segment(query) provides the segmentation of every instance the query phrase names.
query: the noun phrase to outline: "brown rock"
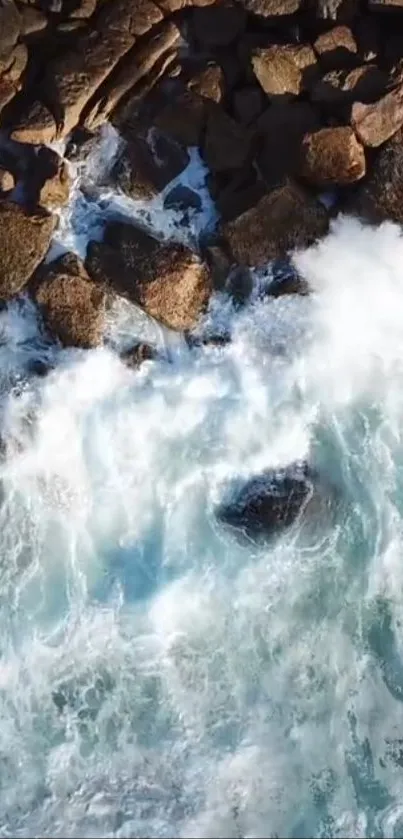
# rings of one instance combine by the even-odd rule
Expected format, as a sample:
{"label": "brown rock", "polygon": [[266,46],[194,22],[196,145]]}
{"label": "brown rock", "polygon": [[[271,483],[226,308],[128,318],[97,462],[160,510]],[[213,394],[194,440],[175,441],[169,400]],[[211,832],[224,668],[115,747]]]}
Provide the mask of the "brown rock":
{"label": "brown rock", "polygon": [[242,167],[250,157],[251,149],[251,132],[230,117],[220,107],[209,109],[205,135],[202,150],[203,157],[212,172],[216,172],[228,170],[236,170]]}
{"label": "brown rock", "polygon": [[385,220],[390,220],[403,225],[403,129],[400,129],[392,138],[385,143],[379,151],[366,179],[359,186],[354,196],[347,207],[348,212],[358,214],[363,218],[378,224]]}
{"label": "brown rock", "polygon": [[45,208],[51,210],[64,205],[68,202],[71,184],[71,180],[69,175],[67,163],[54,153],[54,161],[49,167],[49,175],[40,189],[38,203]]}
{"label": "brown rock", "polygon": [[64,345],[85,348],[92,348],[101,342],[105,314],[106,294],[104,288],[91,280],[79,259],[73,254],[66,254],[42,270],[34,293],[34,297],[41,311],[47,327]]}
{"label": "brown rock", "polygon": [[319,36],[314,43],[314,48],[325,70],[341,69],[351,67],[356,63],[358,50],[357,44],[350,28],[346,26],[337,26]]}
{"label": "brown rock", "polygon": [[257,155],[257,162],[258,168],[267,185],[272,187],[282,184],[286,176],[294,175],[298,172],[301,144],[305,134],[321,128],[321,122],[315,109],[308,102],[292,102],[294,103],[277,104],[268,108],[255,124],[256,130],[260,138],[260,146]]}
{"label": "brown rock", "polygon": [[277,45],[267,48],[258,48],[253,51],[252,58],[252,64],[255,75],[266,94],[270,96],[297,95],[303,90],[312,74],[316,64],[316,57],[310,46]]}
{"label": "brown rock", "polygon": [[18,120],[13,126],[10,135],[11,139],[15,140],[22,143],[28,143],[36,145],[50,143],[54,141],[57,133],[55,120],[43,103],[38,100],[35,100],[22,111]]}
{"label": "brown rock", "polygon": [[286,16],[291,15],[298,11],[301,5],[301,0],[242,0],[242,4],[248,12],[263,17],[269,17]]}
{"label": "brown rock", "polygon": [[98,0],[79,0],[78,5],[76,2],[76,6],[71,13],[71,17],[77,19],[87,19],[91,17],[96,9],[98,4]]}
{"label": "brown rock", "polygon": [[235,91],[232,99],[234,116],[241,123],[248,125],[259,117],[263,111],[265,99],[260,87],[250,85],[239,88]]}
{"label": "brown rock", "polygon": [[159,242],[144,232],[128,224],[120,223],[113,223],[107,226],[103,243],[90,242],[87,254],[87,267],[90,274],[96,279],[104,279],[117,293],[127,297],[142,307],[151,316],[172,329],[183,330],[192,328],[207,305],[211,291],[211,277],[206,267],[193,252],[183,246]]}
{"label": "brown rock", "polygon": [[7,104],[11,101],[22,86],[22,76],[26,68],[28,59],[28,52],[25,44],[18,44],[8,56],[7,59],[0,59],[0,113]]}
{"label": "brown rock", "polygon": [[207,121],[207,104],[206,99],[197,95],[191,91],[188,91],[178,96],[163,108],[159,111],[155,119],[155,125],[163,132],[178,142],[186,146],[196,146],[200,144],[201,136]]}
{"label": "brown rock", "polygon": [[223,98],[225,90],[225,83],[224,74],[221,67],[217,64],[213,64],[202,70],[189,81],[188,85],[189,89],[194,91],[198,95],[211,100],[219,104]]}
{"label": "brown rock", "polygon": [[42,11],[32,6],[26,6],[20,10],[21,20],[21,37],[28,37],[44,30],[47,26],[48,20]]}
{"label": "brown rock", "polygon": [[195,8],[192,13],[192,29],[199,44],[203,47],[215,47],[226,46],[233,42],[242,32],[245,26],[246,20],[245,10],[238,4],[231,2],[231,0],[222,0],[222,2],[217,2],[210,6],[202,8]]}
{"label": "brown rock", "polygon": [[55,223],[54,218],[42,211],[30,215],[21,206],[4,200],[0,205],[0,251],[1,255],[0,268],[0,301],[6,301],[16,294],[22,291],[48,250]]}
{"label": "brown rock", "polygon": [[9,55],[17,43],[21,30],[21,18],[17,8],[13,0],[8,0],[0,5],[0,59]]}
{"label": "brown rock", "polygon": [[355,101],[367,103],[376,101],[385,92],[388,81],[387,75],[375,65],[366,64],[351,70],[341,70],[329,72],[312,87],[311,96],[313,101],[325,107],[331,112],[336,108],[338,111],[347,109]]}
{"label": "brown rock", "polygon": [[364,148],[358,141],[352,129],[346,125],[341,127],[327,128],[306,135],[302,145],[300,174],[306,180],[315,186],[324,187],[335,185],[345,185],[359,180],[365,175],[366,165]]}
{"label": "brown rock", "polygon": [[125,145],[112,169],[111,178],[123,192],[133,199],[147,200],[154,197],[185,169],[190,159],[187,151],[169,138],[162,136],[155,129],[150,132],[148,141],[141,137],[134,137]]}
{"label": "brown rock", "polygon": [[403,124],[403,85],[390,92],[373,104],[366,104],[359,102],[353,104],[351,116],[351,124],[361,142],[365,145],[371,147],[378,147],[395,134]]}
{"label": "brown rock", "polygon": [[187,7],[192,6],[202,7],[210,5],[216,1],[214,0],[159,0],[159,5],[164,12],[168,15]]}
{"label": "brown rock", "polygon": [[0,168],[0,192],[7,192],[13,189],[15,185],[14,177],[11,172],[1,167]]}
{"label": "brown rock", "polygon": [[279,258],[292,249],[305,247],[327,232],[328,218],[325,208],[307,193],[289,181],[283,186],[267,194],[253,207],[234,220],[223,225],[223,234],[235,258],[239,263],[251,266],[259,266],[275,258]]}

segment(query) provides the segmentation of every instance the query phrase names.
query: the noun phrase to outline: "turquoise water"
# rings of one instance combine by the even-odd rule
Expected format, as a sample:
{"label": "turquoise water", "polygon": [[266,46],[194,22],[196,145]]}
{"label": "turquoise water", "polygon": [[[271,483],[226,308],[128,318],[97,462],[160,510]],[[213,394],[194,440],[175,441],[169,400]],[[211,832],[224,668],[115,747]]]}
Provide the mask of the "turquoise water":
{"label": "turquoise water", "polygon": [[[235,310],[226,296],[215,297],[204,326],[225,325],[233,336],[229,346],[188,348],[181,339],[162,332],[123,302],[111,314],[105,346],[90,353],[57,350],[46,343],[32,307],[22,300],[0,314],[1,425],[9,445],[9,458],[1,465],[0,565],[0,836],[136,837],[401,836],[403,831],[403,242],[397,227],[364,228],[350,219],[340,219],[325,242],[294,259],[315,290],[311,298],[262,298],[256,291],[246,308]],[[219,524],[214,513],[232,480],[308,457],[338,489],[338,503],[314,528],[296,527],[268,545],[242,544]],[[158,345],[162,357],[134,372],[124,367],[114,349],[126,341],[147,336]],[[24,373],[32,358],[51,359],[55,369],[44,379]]]}

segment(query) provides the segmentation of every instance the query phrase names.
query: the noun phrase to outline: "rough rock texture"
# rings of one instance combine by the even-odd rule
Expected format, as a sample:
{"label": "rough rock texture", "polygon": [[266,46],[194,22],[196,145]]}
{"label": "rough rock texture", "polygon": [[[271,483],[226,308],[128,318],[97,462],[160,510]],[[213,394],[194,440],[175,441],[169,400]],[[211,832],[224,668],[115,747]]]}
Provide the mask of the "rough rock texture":
{"label": "rough rock texture", "polygon": [[33,214],[29,214],[19,205],[3,200],[0,204],[0,301],[6,301],[19,292],[26,286],[36,268],[43,259],[48,249],[55,224],[54,218],[40,210]]}
{"label": "rough rock texture", "polygon": [[301,7],[301,0],[242,0],[242,4],[248,12],[268,18],[286,16],[293,14]]}
{"label": "rough rock texture", "polygon": [[400,129],[379,151],[372,168],[367,177],[358,188],[357,192],[348,203],[347,210],[375,223],[379,223],[388,219],[403,225],[403,129]]}
{"label": "rough rock texture", "polygon": [[181,173],[186,167],[190,159],[187,151],[169,138],[165,137],[154,130],[150,132],[149,141],[141,137],[134,137],[124,147],[113,167],[111,173],[111,178],[123,192],[133,199],[149,199],[154,197],[166,187],[168,183]]}
{"label": "rough rock texture", "polygon": [[364,145],[371,147],[378,147],[395,134],[403,124],[403,85],[387,94],[383,98],[372,104],[365,104],[358,102],[353,105],[351,117],[351,123],[358,137]]}
{"label": "rough rock texture", "polygon": [[216,64],[212,64],[193,76],[188,85],[189,89],[194,91],[198,95],[204,97],[219,104],[223,98],[225,90],[225,80],[222,68]]}
{"label": "rough rock texture", "polygon": [[207,103],[205,98],[199,96],[191,91],[186,91],[175,98],[158,112],[155,118],[155,125],[163,132],[178,142],[186,146],[192,146],[199,145],[203,131],[205,127],[207,119]]}
{"label": "rough rock texture", "polygon": [[0,168],[0,191],[5,192],[9,191],[14,188],[15,182],[13,174],[9,171],[1,167]]}
{"label": "rough rock texture", "polygon": [[266,94],[272,97],[277,96],[291,95],[296,96],[308,85],[316,66],[316,59],[315,54],[309,46],[297,46],[291,45],[281,46],[277,45],[269,48],[257,48],[252,55],[252,64],[255,75]]}
{"label": "rough rock texture", "polygon": [[0,114],[8,103],[13,99],[17,92],[21,89],[23,82],[22,78],[28,62],[28,52],[25,44],[18,44],[6,58],[0,56]]}
{"label": "rough rock texture", "polygon": [[57,129],[55,121],[51,113],[42,102],[35,100],[28,104],[21,114],[17,122],[15,122],[10,133],[11,138],[22,143],[40,144],[51,143],[56,139]]}
{"label": "rough rock texture", "polygon": [[19,10],[21,18],[21,36],[25,38],[40,32],[47,27],[48,22],[45,14],[41,10],[31,6],[27,6]]}
{"label": "rough rock texture", "polygon": [[95,279],[106,281],[117,293],[127,297],[142,307],[150,315],[172,329],[183,330],[192,328],[207,305],[211,291],[211,279],[208,269],[192,251],[184,246],[160,242],[132,225],[116,222],[107,226],[103,243],[89,243],[86,263],[88,271]]}
{"label": "rough rock texture", "polygon": [[320,187],[325,187],[333,185],[345,185],[359,180],[365,175],[366,165],[364,147],[360,144],[351,128],[347,126],[325,128],[313,133],[305,135],[302,145],[300,174],[307,182]]}
{"label": "rough rock texture", "polygon": [[227,115],[225,111],[218,107],[209,110],[202,152],[204,159],[212,172],[216,172],[239,169],[244,165],[250,156],[251,144],[251,135],[249,131]]}
{"label": "rough rock texture", "polygon": [[22,20],[17,8],[13,0],[7,0],[7,3],[3,1],[0,7],[0,59],[10,53],[16,44],[21,32]]}
{"label": "rough rock texture", "polygon": [[268,186],[276,186],[282,183],[286,175],[295,175],[299,169],[300,152],[303,138],[306,133],[314,131],[321,127],[321,122],[317,111],[307,102],[293,102],[269,107],[262,115],[256,123],[256,130],[260,139],[257,160],[258,169]]}
{"label": "rough rock texture", "polygon": [[347,112],[348,107],[355,102],[371,103],[375,101],[385,93],[388,80],[387,74],[376,66],[367,64],[351,70],[332,71],[324,75],[314,86],[311,92],[313,101],[326,108],[329,113]]}
{"label": "rough rock texture", "polygon": [[314,43],[314,49],[318,56],[321,64],[325,70],[341,69],[352,66],[356,63],[358,50],[357,44],[350,28],[346,26],[337,26],[322,34],[318,37]]}
{"label": "rough rock texture", "polygon": [[73,254],[66,254],[42,270],[34,293],[34,297],[41,311],[47,327],[65,346],[74,346],[84,348],[95,347],[101,341],[105,314],[106,294],[104,288],[90,279],[79,259]]}
{"label": "rough rock texture", "polygon": [[39,171],[41,180],[39,186],[38,204],[49,210],[65,205],[69,198],[71,183],[67,164],[57,154],[49,149],[41,149],[39,155]]}
{"label": "rough rock texture", "polygon": [[223,225],[223,235],[237,262],[252,266],[259,266],[272,259],[282,257],[291,249],[305,247],[327,232],[328,220],[326,209],[307,193],[289,181],[283,186],[263,196],[257,204],[238,217]]}

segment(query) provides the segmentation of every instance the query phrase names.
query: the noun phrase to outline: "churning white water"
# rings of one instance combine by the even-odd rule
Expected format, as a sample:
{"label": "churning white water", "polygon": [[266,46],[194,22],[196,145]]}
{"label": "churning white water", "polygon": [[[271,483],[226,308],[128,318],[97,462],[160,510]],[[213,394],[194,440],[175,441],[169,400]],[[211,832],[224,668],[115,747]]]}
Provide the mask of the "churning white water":
{"label": "churning white water", "polygon": [[[237,310],[224,295],[215,297],[205,323],[229,328],[233,339],[228,345],[187,348],[123,303],[112,312],[104,347],[94,352],[66,351],[48,345],[31,304],[20,300],[0,314],[1,431],[10,455],[1,464],[0,557],[0,836],[129,837],[402,836],[403,819],[403,236],[394,225],[366,229],[352,219],[339,219],[325,241],[294,259],[315,290],[311,298],[265,298],[256,293],[247,307]],[[241,544],[217,522],[214,512],[231,480],[308,457],[337,485],[342,502],[317,535],[291,531],[269,545]],[[138,337],[151,339],[160,348],[160,358],[134,372],[123,365],[114,349]],[[77,204],[62,228],[70,245],[81,230]],[[26,373],[33,359],[50,360],[55,368],[45,379]],[[87,233],[90,208],[86,204],[83,237]]]}

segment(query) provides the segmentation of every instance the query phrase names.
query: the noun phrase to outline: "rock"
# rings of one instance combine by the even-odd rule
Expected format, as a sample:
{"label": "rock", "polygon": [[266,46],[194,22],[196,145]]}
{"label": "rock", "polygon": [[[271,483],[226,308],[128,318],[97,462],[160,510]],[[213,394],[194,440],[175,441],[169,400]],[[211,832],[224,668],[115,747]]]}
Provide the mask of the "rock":
{"label": "rock", "polygon": [[270,96],[275,97],[287,95],[298,96],[309,84],[316,69],[316,57],[310,46],[277,45],[267,48],[256,48],[252,54],[252,64],[254,73],[265,93]]}
{"label": "rock", "polygon": [[370,11],[381,12],[394,12],[403,10],[403,0],[369,0],[368,4]]}
{"label": "rock", "polygon": [[324,75],[322,79],[313,86],[311,93],[312,101],[324,107],[332,113],[335,109],[345,111],[356,101],[367,103],[374,102],[385,92],[388,80],[387,74],[374,65],[367,64],[351,70],[344,70],[332,71]]}
{"label": "rock", "polygon": [[337,21],[341,23],[346,23],[351,21],[359,11],[359,4],[358,0],[317,0],[316,5],[316,14],[319,19]]}
{"label": "rock", "polygon": [[120,358],[129,368],[138,369],[145,361],[154,360],[157,358],[157,352],[151,345],[144,343],[138,343],[121,353]]}
{"label": "rock", "polygon": [[261,114],[264,108],[264,104],[265,100],[261,88],[254,85],[240,87],[234,92],[232,100],[234,118],[243,124],[248,125],[258,118]]}
{"label": "rock", "polygon": [[184,211],[191,209],[192,210],[201,211],[202,203],[200,195],[188,187],[178,183],[166,196],[164,200],[164,209],[174,209]]}
{"label": "rock", "polygon": [[15,185],[13,174],[9,171],[1,167],[0,168],[0,192],[7,192],[13,189]]}
{"label": "rock", "polygon": [[64,155],[67,160],[74,162],[82,162],[88,158],[90,154],[96,150],[99,144],[99,132],[91,132],[86,129],[79,127],[71,134],[66,145]]}
{"label": "rock", "polygon": [[65,161],[55,152],[44,147],[40,151],[38,156],[39,168],[43,182],[39,189],[38,204],[49,210],[65,205],[68,202],[71,184],[68,167]]}
{"label": "rock", "polygon": [[346,208],[347,212],[360,215],[364,219],[377,224],[387,219],[403,225],[403,129],[400,129],[390,140],[385,143],[379,151],[367,178],[359,186],[355,194],[351,199]]}
{"label": "rock", "polygon": [[267,185],[273,187],[283,183],[285,177],[294,175],[298,171],[302,141],[305,134],[321,128],[321,122],[317,112],[308,102],[293,102],[291,103],[277,104],[268,108],[255,124],[256,131],[260,138],[260,143],[256,158],[259,171]]}
{"label": "rock", "polygon": [[70,14],[71,17],[75,19],[87,19],[91,17],[95,11],[98,4],[98,0],[80,0],[74,4],[75,7]]}
{"label": "rock", "polygon": [[238,216],[257,203],[266,191],[265,185],[258,176],[255,169],[251,167],[246,167],[237,172],[231,171],[208,176],[207,183],[209,190],[223,221],[228,221]]}
{"label": "rock", "polygon": [[351,115],[351,124],[361,142],[365,145],[371,147],[378,147],[395,134],[403,124],[403,84],[393,90],[376,102],[368,104],[357,102],[353,104]]}
{"label": "rock", "polygon": [[227,0],[223,0],[203,8],[193,8],[191,20],[192,30],[196,39],[201,46],[209,48],[227,46],[234,41],[241,34],[244,29],[246,21],[246,16],[245,11],[242,6]]}
{"label": "rock", "polygon": [[283,296],[292,295],[306,296],[310,293],[310,289],[306,280],[299,275],[295,267],[289,259],[282,259],[274,262],[272,266],[272,278],[269,284],[265,290],[265,295],[276,298]]}
{"label": "rock", "polygon": [[335,185],[342,186],[359,180],[365,175],[366,165],[364,147],[360,144],[351,128],[347,126],[325,128],[313,133],[305,135],[302,146],[300,175],[308,182],[319,187],[325,187]]}
{"label": "rock", "polygon": [[44,212],[39,210],[33,214],[29,214],[19,205],[3,200],[0,204],[0,251],[1,255],[0,268],[0,299],[3,303],[23,290],[37,267],[47,253],[55,224],[55,219]]}
{"label": "rock", "polygon": [[380,34],[378,25],[376,20],[373,16],[367,15],[360,15],[355,24],[355,35],[358,47],[358,51],[360,59],[365,62],[372,62],[377,59],[380,49]]}
{"label": "rock", "polygon": [[205,253],[205,257],[210,269],[212,280],[212,285],[215,290],[223,290],[231,270],[232,264],[231,260],[221,245],[211,245],[206,248]]}
{"label": "rock", "polygon": [[44,30],[47,26],[48,22],[46,16],[41,10],[31,6],[27,6],[20,10],[21,22],[21,37],[28,37]]}
{"label": "rock", "polygon": [[222,101],[225,91],[225,83],[224,74],[221,67],[216,64],[212,64],[201,71],[189,81],[188,85],[189,89],[193,91],[198,95],[218,103]]}
{"label": "rock", "polygon": [[251,152],[251,134],[246,128],[235,121],[221,108],[217,107],[209,110],[202,151],[203,158],[212,172],[240,169],[247,161]]}
{"label": "rock", "polygon": [[91,280],[80,260],[74,254],[68,253],[44,268],[37,279],[34,298],[40,309],[47,327],[65,346],[72,346],[86,349],[97,346],[101,342],[105,313],[106,296],[105,289]]}
{"label": "rock", "polygon": [[17,8],[13,0],[2,0],[0,7],[0,61],[4,56],[8,56],[16,45],[21,32],[22,20]]}
{"label": "rock", "polygon": [[308,516],[319,506],[314,496],[320,492],[317,475],[306,464],[289,467],[285,469],[269,470],[262,474],[248,479],[243,485],[236,484],[232,486],[229,496],[220,506],[217,511],[217,518],[223,523],[239,530],[248,538],[270,537],[291,526],[303,515]]}
{"label": "rock", "polygon": [[5,61],[0,58],[0,115],[3,110],[12,100],[16,94],[22,87],[22,76],[26,68],[28,59],[28,52],[25,44],[18,44]]}
{"label": "rock", "polygon": [[149,315],[172,329],[179,330],[191,329],[195,324],[207,305],[211,291],[211,277],[206,267],[191,250],[181,245],[160,242],[132,225],[117,222],[107,225],[103,243],[91,242],[88,247],[86,264],[89,272],[94,278],[104,280],[117,292],[143,308]]}
{"label": "rock", "polygon": [[216,1],[214,0],[159,0],[159,6],[163,9],[166,14],[171,14],[184,8],[189,6],[193,6],[202,7],[207,6]]}
{"label": "rock", "polygon": [[346,26],[337,26],[319,36],[314,43],[314,49],[318,56],[321,64],[325,70],[342,69],[352,67],[357,61],[358,47],[352,32],[350,28]]}
{"label": "rock", "polygon": [[242,0],[242,4],[248,12],[266,18],[286,16],[294,14],[302,5],[301,0]]}
{"label": "rock", "polygon": [[33,102],[27,105],[20,115],[19,119],[14,123],[10,135],[11,139],[15,140],[22,143],[28,143],[37,145],[51,143],[56,139],[57,130],[55,121],[52,115],[43,103],[38,100],[34,100]]}
{"label": "rock", "polygon": [[147,200],[154,197],[160,192],[177,176],[186,168],[190,159],[186,150],[169,138],[165,137],[152,129],[149,134],[149,142],[143,137],[133,137],[124,147],[111,171],[111,178],[124,193],[133,199]]}
{"label": "rock", "polygon": [[257,204],[235,219],[223,225],[223,236],[238,263],[253,266],[262,265],[273,259],[283,257],[290,249],[306,247],[328,231],[328,218],[325,208],[301,188],[290,181],[284,185],[263,196]]}
{"label": "rock", "polygon": [[207,103],[205,99],[197,95],[191,91],[187,91],[179,95],[159,111],[155,119],[155,124],[161,131],[165,133],[173,139],[185,146],[196,146],[200,144],[202,134],[206,124],[207,118]]}

